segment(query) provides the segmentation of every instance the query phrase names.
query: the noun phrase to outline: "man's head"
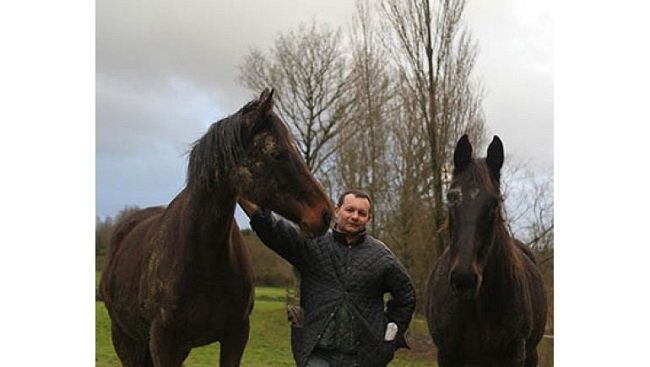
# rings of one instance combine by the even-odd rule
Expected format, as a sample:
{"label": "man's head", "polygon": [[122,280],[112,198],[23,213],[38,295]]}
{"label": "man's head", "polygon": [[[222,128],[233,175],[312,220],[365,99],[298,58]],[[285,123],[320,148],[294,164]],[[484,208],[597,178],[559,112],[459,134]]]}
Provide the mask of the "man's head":
{"label": "man's head", "polygon": [[371,200],[368,194],[359,190],[348,190],[340,196],[335,209],[337,229],[343,232],[351,234],[357,233],[365,230],[366,224],[371,220]]}

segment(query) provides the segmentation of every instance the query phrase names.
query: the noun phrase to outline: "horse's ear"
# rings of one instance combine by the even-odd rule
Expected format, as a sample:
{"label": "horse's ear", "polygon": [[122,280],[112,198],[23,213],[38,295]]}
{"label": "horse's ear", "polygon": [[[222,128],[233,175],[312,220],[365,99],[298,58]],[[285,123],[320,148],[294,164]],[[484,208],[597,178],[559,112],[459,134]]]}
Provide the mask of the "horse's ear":
{"label": "horse's ear", "polygon": [[258,106],[258,111],[260,114],[260,116],[265,116],[272,110],[273,106],[273,100],[274,90],[271,88],[265,88],[262,92],[258,100],[259,108]]}
{"label": "horse's ear", "polygon": [[245,134],[250,137],[256,135],[259,131],[263,130],[267,122],[266,116],[270,113],[273,107],[273,98],[274,90],[269,88],[265,88],[260,95],[258,99],[250,102],[242,110],[243,114],[248,114],[249,118],[245,120],[246,129]]}
{"label": "horse's ear", "polygon": [[488,148],[487,153],[486,162],[492,173],[497,179],[499,178],[501,169],[504,161],[504,150],[503,145],[499,137],[495,135],[493,139]]}
{"label": "horse's ear", "polygon": [[454,153],[454,171],[457,172],[464,170],[468,166],[471,161],[472,157],[472,147],[467,134],[464,134],[459,140],[456,146]]}

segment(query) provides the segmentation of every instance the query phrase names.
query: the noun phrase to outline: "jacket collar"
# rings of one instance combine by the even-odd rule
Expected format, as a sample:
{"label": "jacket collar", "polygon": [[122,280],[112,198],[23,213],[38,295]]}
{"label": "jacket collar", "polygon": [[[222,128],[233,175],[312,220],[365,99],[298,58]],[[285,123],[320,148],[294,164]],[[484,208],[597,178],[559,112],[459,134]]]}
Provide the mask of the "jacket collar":
{"label": "jacket collar", "polygon": [[332,232],[334,239],[335,239],[342,244],[346,246],[351,245],[349,246],[354,246],[359,244],[363,242],[367,234],[367,229],[362,230],[364,231],[359,232],[357,238],[352,243],[348,243],[346,237],[346,233],[343,232],[337,229],[336,225],[332,228]]}

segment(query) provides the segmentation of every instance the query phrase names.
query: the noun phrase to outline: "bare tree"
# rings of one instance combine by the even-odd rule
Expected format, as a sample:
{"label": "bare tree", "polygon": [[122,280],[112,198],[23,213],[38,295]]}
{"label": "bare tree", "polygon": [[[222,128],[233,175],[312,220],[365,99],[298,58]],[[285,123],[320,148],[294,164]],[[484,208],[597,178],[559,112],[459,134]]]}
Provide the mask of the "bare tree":
{"label": "bare tree", "polygon": [[379,235],[388,212],[384,208],[388,199],[391,195],[389,183],[392,172],[388,163],[396,158],[391,155],[390,147],[391,141],[391,100],[393,95],[390,71],[385,64],[385,53],[378,41],[376,21],[368,0],[356,0],[356,11],[351,32],[351,71],[355,77],[351,86],[351,92],[354,101],[346,130],[338,137],[340,148],[337,153],[337,176],[342,190],[348,188],[362,188],[374,199],[373,220],[369,223],[371,233]]}
{"label": "bare tree", "polygon": [[[435,252],[431,250],[432,241],[430,227],[434,216],[429,195],[431,182],[430,165],[426,133],[423,133],[423,126],[417,119],[417,103],[408,89],[398,80],[393,91],[394,97],[388,105],[391,111],[389,155],[388,165],[390,174],[387,176],[390,195],[384,197],[384,207],[386,218],[380,231],[381,238],[393,251],[407,269],[413,280],[417,294],[416,298],[422,300],[426,280],[431,264],[435,259]],[[418,302],[419,311],[424,303]]]}
{"label": "bare tree", "polygon": [[536,167],[527,162],[519,160],[515,157],[508,156],[510,163],[504,167],[503,182],[503,190],[509,227],[510,231],[525,244],[540,250],[553,247],[554,235],[554,183],[552,167]]}
{"label": "bare tree", "polygon": [[443,180],[446,163],[456,139],[463,131],[471,134],[474,141],[482,141],[484,120],[481,109],[482,90],[471,78],[477,54],[477,47],[470,34],[461,24],[465,0],[420,1],[416,0],[383,0],[380,9],[391,32],[385,35],[384,42],[406,93],[402,93],[415,108],[411,111],[413,118],[422,125],[421,129],[426,137],[430,189],[425,199],[429,200],[433,215],[430,234],[436,239],[435,244],[436,253],[441,254],[445,246],[445,237],[443,231],[445,220],[443,197]]}
{"label": "bare tree", "polygon": [[109,249],[110,245],[110,238],[114,225],[111,217],[109,216],[102,220],[98,217],[96,217],[96,239],[95,243],[96,251],[96,270],[100,270],[103,264],[104,258]]}
{"label": "bare tree", "polygon": [[353,79],[348,69],[348,64],[340,42],[341,30],[333,31],[324,25],[318,26],[314,20],[309,26],[300,25],[298,29],[281,35],[277,38],[268,55],[258,50],[252,50],[245,58],[240,67],[240,81],[248,88],[254,91],[258,91],[267,86],[275,87],[277,110],[281,116],[291,127],[299,143],[299,148],[310,170],[324,178],[331,163],[333,155],[338,147],[336,138],[348,120],[353,99],[350,90]]}

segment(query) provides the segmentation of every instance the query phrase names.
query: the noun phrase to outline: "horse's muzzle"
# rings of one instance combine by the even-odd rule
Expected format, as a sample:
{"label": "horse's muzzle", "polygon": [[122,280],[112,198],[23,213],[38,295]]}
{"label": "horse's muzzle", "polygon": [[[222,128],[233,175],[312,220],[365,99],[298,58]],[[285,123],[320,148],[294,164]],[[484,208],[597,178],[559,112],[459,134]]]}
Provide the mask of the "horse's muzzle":
{"label": "horse's muzzle", "polygon": [[328,209],[323,209],[319,216],[310,224],[310,222],[303,220],[298,224],[303,234],[308,238],[313,238],[321,235],[325,233],[330,227],[333,216],[332,211]]}
{"label": "horse's muzzle", "polygon": [[464,300],[468,300],[475,299],[477,293],[478,285],[478,276],[473,272],[461,272],[451,271],[449,278],[449,283],[452,294],[458,298]]}
{"label": "horse's muzzle", "polygon": [[333,216],[331,211],[327,209],[325,209],[322,214],[322,223],[324,227],[329,228],[330,225],[332,221]]}

